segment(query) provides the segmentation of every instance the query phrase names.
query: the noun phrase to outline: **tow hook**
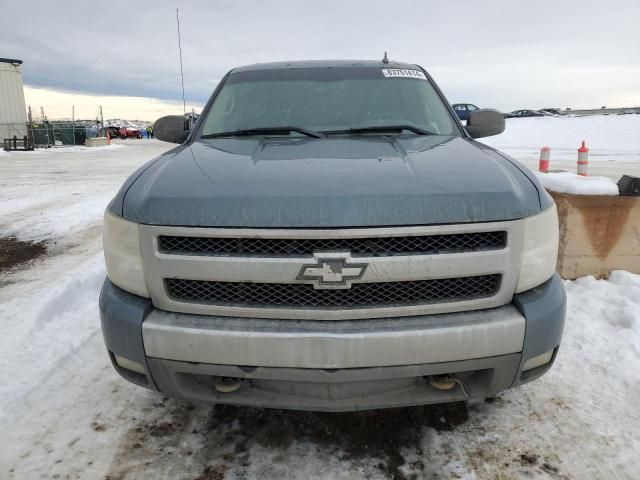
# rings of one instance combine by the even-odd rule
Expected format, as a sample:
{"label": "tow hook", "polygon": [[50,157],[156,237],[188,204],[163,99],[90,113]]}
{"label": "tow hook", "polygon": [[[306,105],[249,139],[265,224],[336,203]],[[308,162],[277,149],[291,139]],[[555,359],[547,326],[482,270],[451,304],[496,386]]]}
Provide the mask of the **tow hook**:
{"label": "tow hook", "polygon": [[429,383],[433,388],[440,390],[449,390],[454,388],[458,384],[465,397],[469,397],[469,394],[463,382],[457,378],[456,378],[451,375],[435,375],[428,377]]}
{"label": "tow hook", "polygon": [[237,391],[240,387],[241,383],[240,379],[232,377],[220,377],[214,384],[215,390],[220,393],[231,393]]}

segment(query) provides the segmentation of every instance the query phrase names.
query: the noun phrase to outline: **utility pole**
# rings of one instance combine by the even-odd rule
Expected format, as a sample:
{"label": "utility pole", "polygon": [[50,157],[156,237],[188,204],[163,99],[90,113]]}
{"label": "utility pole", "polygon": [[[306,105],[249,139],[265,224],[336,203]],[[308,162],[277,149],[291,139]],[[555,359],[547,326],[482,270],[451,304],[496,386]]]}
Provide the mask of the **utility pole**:
{"label": "utility pole", "polygon": [[53,139],[50,138],[49,130],[49,126],[44,110],[45,109],[41,106],[40,108],[42,120],[45,130],[46,134],[47,146],[53,145],[55,142],[55,135]]}
{"label": "utility pole", "polygon": [[186,109],[185,94],[184,87],[183,64],[182,60],[181,39],[180,30],[179,15],[179,11],[176,7],[176,15],[178,35],[178,39],[179,55],[180,62],[181,84],[182,88],[183,110],[183,115],[186,114]]}
{"label": "utility pole", "polygon": [[72,106],[72,128],[73,142],[74,146],[76,145],[75,128],[75,108],[73,104]]}
{"label": "utility pole", "polygon": [[104,122],[103,115],[102,106],[99,106],[100,116],[100,124],[102,132],[104,132]]}
{"label": "utility pole", "polygon": [[33,148],[34,144],[33,131],[33,119],[31,106],[29,104],[28,109],[28,127],[27,129],[28,137],[31,148]]}

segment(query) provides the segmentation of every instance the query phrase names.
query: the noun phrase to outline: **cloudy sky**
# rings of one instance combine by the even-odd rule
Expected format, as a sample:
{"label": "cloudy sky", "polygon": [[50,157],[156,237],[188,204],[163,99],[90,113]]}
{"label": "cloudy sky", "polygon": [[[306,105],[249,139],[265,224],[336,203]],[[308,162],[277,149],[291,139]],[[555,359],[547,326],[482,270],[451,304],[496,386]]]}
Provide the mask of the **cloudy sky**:
{"label": "cloudy sky", "polygon": [[97,105],[105,105],[105,116],[150,119],[182,110],[174,8],[180,7],[185,84],[188,107],[201,107],[225,72],[238,65],[277,60],[339,58],[379,59],[386,49],[392,59],[417,63],[429,70],[452,103],[464,102],[511,111],[516,108],[625,106],[640,105],[640,0],[497,0],[421,1],[271,0],[154,1],[60,2],[32,0],[28,1],[7,1],[0,16],[0,57],[24,59],[23,74],[27,103],[45,107],[49,117],[70,117],[70,105],[75,105],[77,117],[95,117]]}

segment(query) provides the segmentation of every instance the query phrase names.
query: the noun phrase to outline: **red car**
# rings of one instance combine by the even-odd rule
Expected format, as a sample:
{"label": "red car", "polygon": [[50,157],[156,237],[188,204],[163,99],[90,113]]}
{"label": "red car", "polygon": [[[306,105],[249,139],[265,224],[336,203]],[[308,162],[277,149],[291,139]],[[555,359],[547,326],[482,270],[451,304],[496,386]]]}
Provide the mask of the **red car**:
{"label": "red car", "polygon": [[121,139],[132,138],[136,138],[141,139],[142,137],[140,130],[132,127],[124,127],[120,128],[119,133]]}

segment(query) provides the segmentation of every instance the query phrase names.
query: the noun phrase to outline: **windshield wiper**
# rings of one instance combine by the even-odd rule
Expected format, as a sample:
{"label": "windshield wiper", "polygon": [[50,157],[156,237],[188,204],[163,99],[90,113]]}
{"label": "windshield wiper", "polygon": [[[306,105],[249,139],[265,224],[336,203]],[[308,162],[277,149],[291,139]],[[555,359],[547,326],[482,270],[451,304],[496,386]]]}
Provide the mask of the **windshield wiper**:
{"label": "windshield wiper", "polygon": [[399,132],[400,133],[405,130],[420,135],[435,135],[435,133],[431,131],[423,129],[419,127],[411,125],[390,125],[386,126],[378,126],[362,127],[339,130],[324,131],[320,132],[327,135],[338,134],[349,134],[372,133]]}
{"label": "windshield wiper", "polygon": [[277,127],[260,127],[248,129],[244,129],[226,132],[215,133],[202,135],[201,138],[207,139],[212,138],[230,137],[237,136],[277,135],[285,135],[294,132],[315,138],[323,138],[325,134],[301,127],[285,126],[279,126]]}

